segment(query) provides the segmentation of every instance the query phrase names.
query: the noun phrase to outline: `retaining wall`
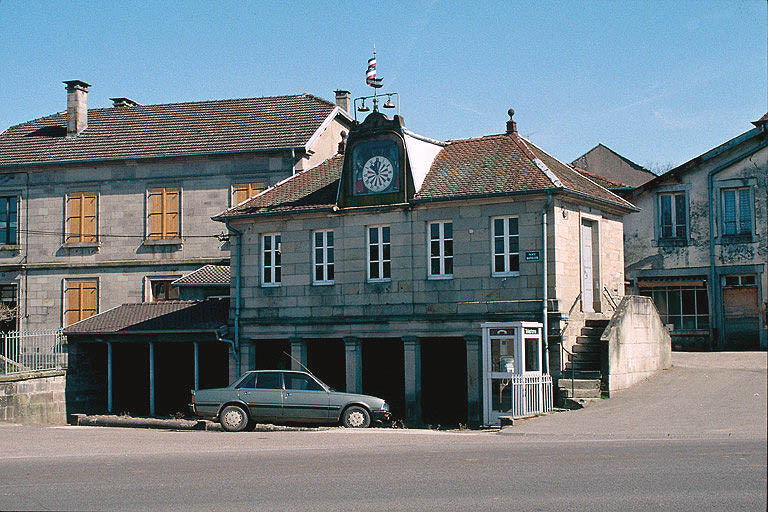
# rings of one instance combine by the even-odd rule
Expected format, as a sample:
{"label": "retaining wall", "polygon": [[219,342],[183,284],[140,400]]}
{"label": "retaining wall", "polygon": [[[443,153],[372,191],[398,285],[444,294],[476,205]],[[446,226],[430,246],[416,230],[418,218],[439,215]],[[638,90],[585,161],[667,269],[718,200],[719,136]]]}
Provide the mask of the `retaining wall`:
{"label": "retaining wall", "polygon": [[29,424],[66,424],[65,388],[66,382],[66,370],[49,370],[45,371],[13,375],[0,375],[0,421]]}

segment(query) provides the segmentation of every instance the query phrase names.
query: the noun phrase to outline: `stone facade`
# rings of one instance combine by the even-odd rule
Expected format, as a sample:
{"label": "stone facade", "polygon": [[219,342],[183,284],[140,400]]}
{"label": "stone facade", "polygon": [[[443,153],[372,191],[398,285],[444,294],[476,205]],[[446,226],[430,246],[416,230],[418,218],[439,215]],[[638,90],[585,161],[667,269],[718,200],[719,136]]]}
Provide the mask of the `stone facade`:
{"label": "stone facade", "polygon": [[65,370],[52,370],[18,375],[0,375],[0,421],[4,421],[27,424],[66,424],[65,389],[66,385]]}

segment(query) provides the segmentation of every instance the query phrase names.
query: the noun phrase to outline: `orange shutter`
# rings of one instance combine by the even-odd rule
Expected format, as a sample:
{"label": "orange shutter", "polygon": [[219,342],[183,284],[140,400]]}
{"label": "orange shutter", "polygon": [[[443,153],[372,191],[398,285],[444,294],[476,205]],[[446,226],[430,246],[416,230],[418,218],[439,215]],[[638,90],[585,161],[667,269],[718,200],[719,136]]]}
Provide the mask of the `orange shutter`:
{"label": "orange shutter", "polygon": [[84,192],[82,195],[81,204],[82,208],[81,229],[81,237],[83,242],[95,243],[97,240],[96,234],[97,216],[97,198],[95,192]]}
{"label": "orange shutter", "polygon": [[253,183],[240,183],[235,186],[235,204],[238,204],[256,195],[264,189],[264,183],[258,182]]}
{"label": "orange shutter", "polygon": [[68,325],[97,314],[98,305],[97,281],[68,281],[66,291],[66,301],[65,320]]}
{"label": "orange shutter", "polygon": [[164,202],[165,206],[165,218],[163,238],[180,238],[180,226],[179,189],[175,188],[166,187],[165,190]]}
{"label": "orange shutter", "polygon": [[154,239],[159,239],[180,238],[180,192],[178,187],[159,187],[150,189],[149,198],[149,238]]}
{"label": "orange shutter", "polygon": [[82,199],[82,195],[78,193],[72,193],[67,196],[67,202],[66,209],[67,213],[66,226],[67,232],[65,241],[66,243],[81,242],[81,221]]}

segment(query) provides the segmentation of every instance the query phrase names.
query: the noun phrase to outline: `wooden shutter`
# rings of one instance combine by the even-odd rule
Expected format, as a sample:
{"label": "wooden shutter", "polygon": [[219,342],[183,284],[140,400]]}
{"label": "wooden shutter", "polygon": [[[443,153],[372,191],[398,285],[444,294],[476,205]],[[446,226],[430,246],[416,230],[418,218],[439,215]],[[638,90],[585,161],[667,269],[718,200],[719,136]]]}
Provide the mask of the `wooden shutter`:
{"label": "wooden shutter", "polygon": [[149,238],[154,239],[165,239],[180,238],[180,192],[178,187],[158,187],[150,189],[149,197]]}
{"label": "wooden shutter", "polygon": [[97,313],[98,306],[97,281],[68,281],[65,294],[66,305],[65,316],[65,321],[67,325],[74,323],[94,315]]}
{"label": "wooden shutter", "polygon": [[238,204],[256,195],[260,192],[264,190],[264,183],[258,182],[253,183],[244,183],[236,184],[235,189],[235,204]]}
{"label": "wooden shutter", "polygon": [[77,243],[82,242],[95,243],[97,240],[96,236],[97,214],[97,197],[95,192],[77,192],[68,194],[66,208],[67,212],[66,227],[67,225],[66,243]]}

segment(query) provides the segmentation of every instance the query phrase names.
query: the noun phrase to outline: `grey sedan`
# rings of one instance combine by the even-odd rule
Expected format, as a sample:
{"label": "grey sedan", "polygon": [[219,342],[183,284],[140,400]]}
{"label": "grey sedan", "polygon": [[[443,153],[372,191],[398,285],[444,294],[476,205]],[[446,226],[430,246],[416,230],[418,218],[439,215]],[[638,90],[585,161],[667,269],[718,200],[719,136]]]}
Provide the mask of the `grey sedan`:
{"label": "grey sedan", "polygon": [[194,414],[200,417],[219,421],[225,431],[242,431],[258,423],[341,423],[346,427],[366,428],[373,422],[391,421],[388,403],[383,399],[365,395],[336,392],[308,372],[265,370],[248,372],[228,387],[202,390],[193,393],[191,407]]}

